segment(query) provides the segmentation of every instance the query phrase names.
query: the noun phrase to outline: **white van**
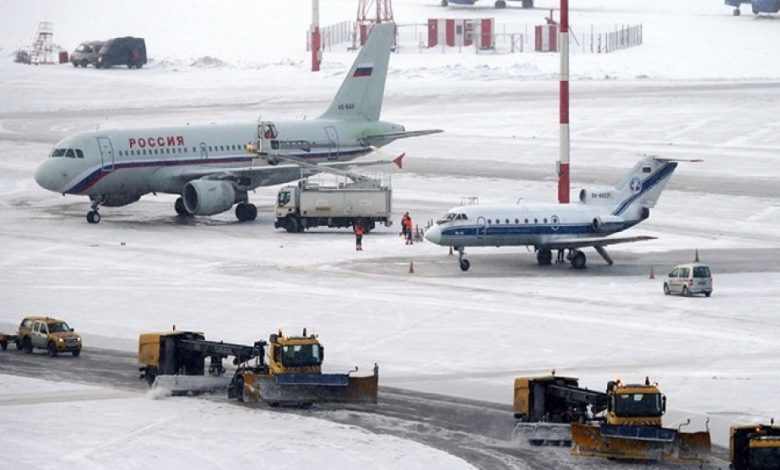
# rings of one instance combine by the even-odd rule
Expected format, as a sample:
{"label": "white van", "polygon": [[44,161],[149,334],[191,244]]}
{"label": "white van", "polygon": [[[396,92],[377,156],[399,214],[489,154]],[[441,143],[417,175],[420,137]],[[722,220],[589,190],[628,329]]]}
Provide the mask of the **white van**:
{"label": "white van", "polygon": [[684,296],[690,296],[694,294],[703,294],[708,298],[712,292],[712,282],[711,271],[707,265],[699,263],[683,264],[675,267],[664,281],[663,288],[665,294],[669,295],[673,293],[678,293]]}

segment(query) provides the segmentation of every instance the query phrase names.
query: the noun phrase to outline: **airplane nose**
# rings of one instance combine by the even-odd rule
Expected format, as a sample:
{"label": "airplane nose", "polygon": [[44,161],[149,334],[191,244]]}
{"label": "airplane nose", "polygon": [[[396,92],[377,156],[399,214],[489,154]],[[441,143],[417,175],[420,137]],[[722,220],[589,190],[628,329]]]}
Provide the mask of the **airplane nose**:
{"label": "airplane nose", "polygon": [[36,170],[34,175],[34,179],[39,186],[45,189],[52,191],[59,191],[60,187],[57,187],[52,168],[49,161],[44,161]]}
{"label": "airplane nose", "polygon": [[432,243],[439,244],[441,240],[441,230],[439,226],[435,224],[429,228],[425,231],[424,238]]}

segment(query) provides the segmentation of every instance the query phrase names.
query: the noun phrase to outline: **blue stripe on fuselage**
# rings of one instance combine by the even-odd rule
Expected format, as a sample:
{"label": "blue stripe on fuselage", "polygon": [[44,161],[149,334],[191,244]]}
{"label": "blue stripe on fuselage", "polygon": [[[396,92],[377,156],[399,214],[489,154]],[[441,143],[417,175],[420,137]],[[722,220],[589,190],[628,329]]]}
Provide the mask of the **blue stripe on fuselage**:
{"label": "blue stripe on fuselage", "polygon": [[470,225],[459,225],[445,228],[441,230],[441,236],[442,242],[446,242],[446,237],[476,237],[479,231],[485,230],[482,238],[496,237],[525,236],[564,235],[597,235],[618,232],[635,225],[638,221],[627,221],[621,222],[605,223],[599,232],[594,231],[592,224],[574,224],[558,225],[556,230],[552,225],[490,225],[486,226]]}
{"label": "blue stripe on fuselage", "polygon": [[[110,167],[99,166],[93,171],[62,193],[68,194],[80,194],[86,191],[93,186],[104,177],[116,171],[125,169],[142,168],[209,165],[247,162],[251,162],[255,157],[244,154],[207,158],[200,158],[194,157],[186,159],[176,159],[156,160],[142,161],[116,162]],[[313,159],[328,159],[329,155],[325,154],[320,154],[302,153],[290,157],[310,160]],[[357,155],[368,152],[366,150],[360,149],[355,151],[339,152],[338,157]]]}

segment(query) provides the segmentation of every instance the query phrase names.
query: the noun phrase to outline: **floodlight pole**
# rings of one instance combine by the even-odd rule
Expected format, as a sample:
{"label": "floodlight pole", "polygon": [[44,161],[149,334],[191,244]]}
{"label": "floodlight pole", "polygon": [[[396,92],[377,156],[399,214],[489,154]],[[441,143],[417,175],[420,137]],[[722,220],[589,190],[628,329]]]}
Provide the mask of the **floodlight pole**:
{"label": "floodlight pole", "polygon": [[570,154],[569,109],[569,34],[568,11],[568,0],[560,0],[560,31],[559,36],[560,54],[560,87],[559,91],[560,99],[560,151],[558,165],[558,174],[559,178],[558,191],[559,203],[565,204],[570,202],[570,184],[569,180]]}
{"label": "floodlight pole", "polygon": [[321,48],[321,40],[319,24],[319,0],[312,0],[312,21],[310,34],[312,61],[311,71],[315,72],[320,70],[320,65],[322,57]]}

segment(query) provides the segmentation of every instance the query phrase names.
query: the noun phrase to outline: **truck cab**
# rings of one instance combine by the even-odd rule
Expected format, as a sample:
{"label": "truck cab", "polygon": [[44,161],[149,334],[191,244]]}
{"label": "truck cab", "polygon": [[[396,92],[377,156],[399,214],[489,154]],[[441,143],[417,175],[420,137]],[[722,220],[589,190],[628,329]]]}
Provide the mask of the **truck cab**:
{"label": "truck cab", "polygon": [[753,424],[732,426],[730,430],[729,451],[731,468],[735,470],[780,470],[780,426],[771,425]]}
{"label": "truck cab", "polygon": [[666,397],[659,390],[657,386],[649,383],[649,381],[642,385],[628,384],[619,381],[609,382],[607,392],[609,396],[607,418],[607,423],[613,425],[650,426],[662,427],[662,417],[665,412],[666,404]]}
{"label": "truck cab", "polygon": [[293,373],[300,374],[321,374],[321,367],[324,357],[324,348],[314,334],[307,336],[304,328],[302,336],[283,336],[281,331],[271,335],[269,340],[268,361],[269,370],[272,375]]}

